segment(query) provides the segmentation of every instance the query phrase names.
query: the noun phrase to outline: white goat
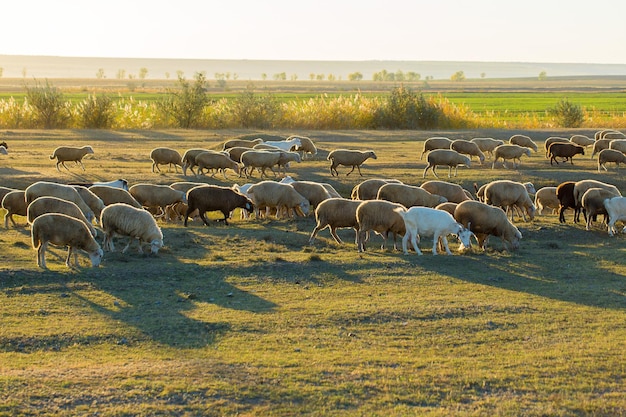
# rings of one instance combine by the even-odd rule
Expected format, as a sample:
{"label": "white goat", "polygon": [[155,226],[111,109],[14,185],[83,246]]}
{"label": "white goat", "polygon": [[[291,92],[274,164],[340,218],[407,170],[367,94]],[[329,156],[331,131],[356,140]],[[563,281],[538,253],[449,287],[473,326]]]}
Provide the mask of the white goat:
{"label": "white goat", "polygon": [[[604,206],[609,218],[607,226],[608,226],[608,234],[613,237],[616,232],[615,223],[621,220],[622,222],[626,221],[626,197],[615,196],[617,197],[608,198],[603,201]],[[622,233],[626,232],[626,226],[622,229]]]}
{"label": "white goat", "polygon": [[295,137],[282,141],[267,141],[263,142],[264,144],[276,147],[280,149],[285,151],[289,151],[293,148],[302,146],[301,140],[297,137]]}

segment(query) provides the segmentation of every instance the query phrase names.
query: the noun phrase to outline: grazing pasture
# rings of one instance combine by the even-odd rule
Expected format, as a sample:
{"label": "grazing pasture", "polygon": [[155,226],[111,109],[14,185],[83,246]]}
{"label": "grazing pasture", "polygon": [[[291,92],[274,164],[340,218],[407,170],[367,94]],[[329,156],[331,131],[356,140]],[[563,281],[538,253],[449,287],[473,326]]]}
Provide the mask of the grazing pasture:
{"label": "grazing pasture", "polygon": [[[0,415],[384,415],[388,416],[501,415],[517,416],[622,415],[626,409],[626,234],[609,237],[600,217],[589,232],[567,212],[565,225],[547,209],[532,222],[514,221],[524,235],[518,252],[501,251],[501,242],[492,236],[485,252],[456,253],[458,242],[450,237],[451,256],[433,256],[429,238],[419,243],[424,256],[380,249],[381,237],[372,235],[367,252],[357,253],[352,229],[338,230],[344,244],[337,244],[326,229],[319,233],[313,246],[307,243],[316,223],[313,215],[288,220],[240,218],[237,211],[228,225],[158,221],[165,241],[157,256],[138,254],[134,245],[128,253],[106,252],[99,268],[89,268],[87,256],[79,255],[80,268],[68,269],[64,263],[65,249],[48,247],[47,270],[38,269],[25,217],[15,216],[19,226],[0,230]],[[546,137],[582,134],[593,137],[594,130],[571,130],[389,131],[335,131],[281,132],[169,130],[165,131],[21,130],[0,132],[11,153],[0,156],[1,186],[23,189],[37,180],[86,183],[124,178],[131,185],[141,182],[168,184],[178,181],[197,181],[220,185],[248,182],[235,176],[185,176],[178,172],[151,172],[150,150],[160,147],[219,150],[223,141],[236,137],[274,139],[295,134],[311,137],[319,151],[316,156],[290,165],[287,173],[296,179],[329,183],[346,198],[354,185],[367,178],[393,178],[418,186],[427,161],[418,159],[425,139],[434,135],[464,140],[483,136],[506,140],[515,132],[529,135],[541,150],[523,158],[516,169],[474,163],[449,180],[442,169],[440,179],[458,183],[468,190],[497,178],[533,183],[536,189],[589,178],[614,184],[625,194],[626,178],[612,166],[600,173],[590,151],[573,164],[550,165],[542,150]],[[362,176],[342,170],[333,178],[326,155],[336,148],[374,150],[378,158],[365,161]],[[60,173],[48,156],[58,146],[88,146],[95,151],[84,158],[85,171],[70,162]]]}

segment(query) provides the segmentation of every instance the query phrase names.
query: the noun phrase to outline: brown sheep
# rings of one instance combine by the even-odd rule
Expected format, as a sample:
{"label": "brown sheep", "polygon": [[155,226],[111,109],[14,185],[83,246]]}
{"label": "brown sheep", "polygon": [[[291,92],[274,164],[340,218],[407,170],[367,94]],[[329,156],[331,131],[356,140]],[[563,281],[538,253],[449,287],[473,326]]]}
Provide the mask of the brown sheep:
{"label": "brown sheep", "polygon": [[422,188],[410,185],[389,183],[382,186],[379,190],[376,199],[389,201],[401,204],[407,208],[414,206],[434,207],[439,204],[446,202],[446,198],[439,195],[433,194]]}
{"label": "brown sheep", "polygon": [[576,202],[574,198],[574,187],[576,183],[572,181],[568,181],[562,183],[558,185],[556,191],[557,197],[559,201],[559,219],[560,223],[566,223],[564,213],[566,209],[570,208],[575,210],[574,215],[574,222],[577,222],[577,215]]}
{"label": "brown sheep", "polygon": [[518,228],[508,220],[506,213],[501,208],[488,205],[478,201],[465,201],[458,204],[454,213],[454,218],[465,227],[469,229],[476,235],[478,242],[480,248],[484,250],[490,235],[497,236],[501,238],[504,250],[506,250],[508,244],[514,250],[518,249],[522,235]]}
{"label": "brown sheep", "polygon": [[550,144],[548,152],[550,159],[551,166],[554,160],[558,165],[560,163],[556,160],[557,156],[565,159],[561,162],[567,162],[568,158],[573,166],[573,156],[579,154],[584,155],[584,147],[575,144],[569,143],[557,143]]}
{"label": "brown sheep", "polygon": [[366,249],[365,245],[367,241],[366,237],[371,230],[383,236],[383,243],[380,249],[385,249],[387,240],[389,233],[393,233],[394,243],[394,249],[397,250],[397,235],[403,236],[406,233],[404,220],[400,214],[394,210],[398,209],[407,210],[403,205],[381,200],[368,200],[363,202],[357,207],[356,216],[359,230],[357,242],[358,252],[364,252]]}
{"label": "brown sheep", "polygon": [[515,134],[511,136],[509,140],[509,144],[514,144],[531,149],[535,152],[537,152],[538,148],[536,144],[529,136],[520,134]]}
{"label": "brown sheep", "polygon": [[192,173],[195,175],[194,167],[197,166],[196,157],[200,154],[204,152],[208,152],[208,149],[198,148],[190,149],[185,151],[182,157],[182,167],[183,175],[186,176],[187,168],[190,168]]}
{"label": "brown sheep", "polygon": [[178,166],[182,166],[182,158],[179,152],[173,149],[164,147],[159,147],[152,150],[150,154],[150,159],[153,161],[152,166],[152,173],[161,172],[158,165],[163,165],[168,164],[168,173],[173,164],[176,172],[178,172]]}
{"label": "brown sheep", "polygon": [[357,167],[360,177],[362,175],[360,167],[368,158],[377,159],[375,152],[371,150],[364,151],[343,149],[337,149],[330,152],[327,157],[327,160],[331,161],[330,171],[332,176],[340,176],[336,168],[340,165],[348,166],[352,166],[352,170],[345,175],[349,176]]}
{"label": "brown sheep", "polygon": [[309,240],[309,244],[313,244],[315,238],[318,233],[325,228],[328,227],[333,238],[339,245],[342,241],[336,232],[337,228],[353,228],[355,231],[355,243],[358,243],[358,223],[356,217],[356,211],[358,207],[362,202],[361,200],[355,200],[340,198],[330,198],[320,203],[315,210],[315,215],[317,224],[312,233]]}
{"label": "brown sheep", "polygon": [[401,184],[402,182],[398,180],[394,179],[367,179],[356,185],[354,187],[351,192],[351,198],[357,200],[372,200],[376,199],[379,189],[384,185],[388,183],[396,183]]}
{"label": "brown sheep", "polygon": [[84,146],[80,148],[70,147],[57,147],[50,156],[51,160],[57,158],[56,167],[57,171],[60,171],[59,164],[63,165],[69,172],[69,170],[64,162],[68,161],[72,161],[81,166],[82,170],[85,171],[85,168],[82,162],[83,157],[88,154],[93,154],[94,152],[92,146]]}
{"label": "brown sheep", "polygon": [[467,190],[463,189],[460,185],[444,181],[433,180],[424,182],[420,187],[424,189],[432,194],[436,194],[444,197],[450,202],[459,203],[466,200],[472,200],[471,194],[468,196]]}
{"label": "brown sheep", "polygon": [[609,190],[601,188],[590,188],[582,195],[581,202],[582,210],[586,223],[586,229],[587,231],[591,230],[592,221],[595,219],[598,214],[603,214],[606,221],[607,213],[604,204],[604,200],[619,196]]}
{"label": "brown sheep", "polygon": [[439,178],[436,172],[436,166],[449,166],[449,172],[448,177],[451,178],[452,168],[454,168],[455,172],[454,176],[457,176],[458,172],[458,166],[463,165],[469,168],[471,166],[471,162],[470,158],[457,152],[457,151],[449,149],[435,149],[429,153],[427,158],[428,164],[423,173],[423,178],[425,178],[427,171],[431,168],[435,177]]}
{"label": "brown sheep", "polygon": [[437,149],[450,149],[451,145],[453,141],[451,139],[444,137],[432,137],[425,140],[423,146],[423,150],[420,156],[420,160],[422,160],[425,153]]}
{"label": "brown sheep", "polygon": [[459,139],[453,141],[450,147],[450,149],[454,150],[462,154],[470,156],[470,158],[475,155],[479,160],[480,164],[482,165],[485,159],[485,155],[477,144],[467,140]]}

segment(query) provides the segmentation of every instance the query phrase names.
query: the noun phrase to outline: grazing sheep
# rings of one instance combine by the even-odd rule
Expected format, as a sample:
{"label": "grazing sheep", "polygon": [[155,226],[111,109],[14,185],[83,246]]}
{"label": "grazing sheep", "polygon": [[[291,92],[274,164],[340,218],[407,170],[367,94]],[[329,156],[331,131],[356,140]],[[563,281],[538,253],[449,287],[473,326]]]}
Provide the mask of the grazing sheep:
{"label": "grazing sheep", "polygon": [[223,150],[226,150],[233,147],[244,147],[251,148],[255,145],[263,142],[263,139],[259,138],[253,140],[239,139],[233,139],[226,141],[223,145]]}
{"label": "grazing sheep", "polygon": [[595,140],[584,135],[579,134],[575,134],[570,137],[570,142],[577,145],[585,147],[593,145],[595,142]]}
{"label": "grazing sheep", "polygon": [[451,145],[453,141],[451,139],[444,137],[432,137],[425,140],[423,146],[423,150],[420,156],[420,160],[422,160],[425,153],[433,150],[440,149],[450,149]]}
{"label": "grazing sheep", "polygon": [[402,182],[398,180],[394,179],[367,179],[354,186],[351,192],[351,198],[357,200],[373,200],[377,198],[378,191],[384,184],[391,183],[396,183],[401,184]]}
{"label": "grazing sheep", "polygon": [[225,152],[227,152],[230,158],[236,162],[241,163],[241,157],[244,152],[249,151],[255,148],[239,147],[230,147],[232,148],[228,148]]}
{"label": "grazing sheep", "polygon": [[294,162],[301,163],[301,157],[299,153],[295,152],[287,151],[288,152],[281,151],[280,156],[278,162],[278,169],[279,173],[287,174],[287,167],[290,167],[290,162]]}
{"label": "grazing sheep", "polygon": [[587,231],[591,230],[591,226],[593,221],[599,214],[608,215],[604,205],[604,200],[614,197],[620,197],[620,196],[609,190],[602,188],[590,188],[581,196],[581,204],[586,223],[586,229]]}
{"label": "grazing sheep", "polygon": [[[609,236],[613,236],[616,232],[615,225],[617,221],[626,222],[626,198],[618,196],[605,199],[603,203],[608,216],[609,220],[607,224]],[[622,233],[626,232],[626,227],[622,228]]]}
{"label": "grazing sheep", "polygon": [[470,158],[475,155],[479,160],[480,164],[482,165],[485,159],[485,156],[477,144],[467,140],[459,139],[453,141],[451,145],[450,149],[457,151],[458,153],[470,156]]}
{"label": "grazing sheep", "polygon": [[184,192],[186,194],[189,190],[198,186],[207,185],[209,185],[208,184],[201,182],[194,182],[183,181],[179,182],[175,182],[171,184],[170,185],[171,188]]}
{"label": "grazing sheep", "polygon": [[548,137],[544,143],[545,153],[545,157],[548,158],[549,156],[549,147],[554,143],[570,143],[570,142],[567,138],[561,137]]}
{"label": "grazing sheep", "polygon": [[361,204],[362,200],[354,200],[342,198],[330,198],[320,203],[315,210],[316,225],[309,239],[309,245],[313,244],[316,236],[320,231],[327,227],[330,229],[331,236],[339,244],[343,243],[336,231],[339,228],[353,228],[355,231],[355,245],[358,240],[358,223],[356,217],[356,213],[357,207]]}
{"label": "grazing sheep", "polygon": [[488,241],[489,236],[493,235],[501,238],[504,250],[507,250],[509,244],[513,251],[519,248],[522,235],[518,228],[509,220],[505,212],[501,208],[488,205],[478,201],[465,201],[458,204],[453,217],[461,224],[472,231],[476,236],[480,248],[484,250]]}
{"label": "grazing sheep", "polygon": [[503,168],[507,168],[506,163],[507,160],[513,160],[513,167],[517,168],[518,166],[515,161],[517,159],[521,163],[521,156],[526,155],[530,158],[530,148],[528,148],[513,144],[505,144],[499,146],[495,148],[494,153],[494,159],[492,165],[492,170],[495,166],[496,162],[500,159],[502,159]]}
{"label": "grazing sheep", "polygon": [[454,168],[455,172],[454,176],[456,177],[458,173],[458,166],[463,165],[469,168],[471,166],[471,162],[470,158],[453,150],[447,149],[434,149],[427,155],[428,164],[423,173],[423,178],[425,178],[428,170],[431,169],[435,177],[439,178],[436,172],[436,166],[449,166],[449,172],[448,177],[451,178],[452,168]]}
{"label": "grazing sheep", "polygon": [[509,144],[513,144],[517,145],[531,149],[535,152],[539,151],[538,150],[538,147],[536,143],[528,136],[520,134],[515,134],[511,136],[509,140]]}
{"label": "grazing sheep", "polygon": [[[210,151],[208,149],[198,148],[192,148],[194,149],[189,149],[185,151],[182,157],[182,171],[184,176],[187,176],[187,169],[189,168],[194,175],[197,173],[193,170],[196,165],[197,167],[196,158],[199,154]],[[247,150],[249,148],[244,148]]]}
{"label": "grazing sheep", "polygon": [[8,221],[10,220],[14,227],[18,227],[14,219],[13,220],[13,215],[26,216],[27,214],[27,209],[28,205],[25,198],[25,191],[19,190],[15,190],[9,192],[3,197],[1,202],[2,208],[6,210],[4,218],[4,224],[5,228],[8,228]]}
{"label": "grazing sheep", "polygon": [[610,144],[612,140],[613,139],[600,139],[595,142],[593,146],[593,150],[591,156],[592,160],[594,156],[601,151],[605,149],[609,149]]}
{"label": "grazing sheep", "polygon": [[461,249],[470,248],[470,239],[472,232],[465,228],[454,219],[453,215],[445,211],[435,209],[426,207],[412,207],[407,210],[403,209],[396,209],[396,211],[404,220],[406,232],[404,235],[402,243],[404,255],[408,255],[408,241],[410,240],[415,251],[419,255],[423,255],[417,244],[418,239],[425,236],[433,236],[433,244],[432,251],[433,255],[437,255],[437,245],[440,240],[443,244],[443,248],[448,255],[452,255],[447,240],[447,235],[451,234],[458,238],[461,242]]}
{"label": "grazing sheep", "polygon": [[608,170],[605,165],[608,162],[616,163],[617,169],[618,171],[620,163],[626,163],[626,154],[620,151],[612,149],[604,149],[598,153],[598,172],[601,172],[601,166],[605,171],[609,171]]}
{"label": "grazing sheep", "polygon": [[479,148],[483,153],[488,152],[492,158],[493,156],[493,152],[496,147],[504,144],[504,140],[499,140],[492,138],[474,138],[469,141],[476,143]]}
{"label": "grazing sheep", "polygon": [[196,155],[197,172],[196,176],[204,175],[204,169],[211,170],[215,170],[211,176],[214,177],[217,172],[221,170],[225,179],[226,179],[226,169],[232,169],[235,173],[239,174],[240,170],[237,162],[232,160],[228,155],[222,153],[210,152],[204,152]]}
{"label": "grazing sheep", "polygon": [[144,207],[158,209],[161,217],[165,212],[166,206],[181,202],[187,203],[185,193],[181,191],[173,189],[168,185],[159,185],[144,183],[140,183],[134,185],[129,188],[129,193]]}
{"label": "grazing sheep", "polygon": [[173,149],[165,147],[159,147],[152,150],[150,154],[150,159],[153,161],[152,166],[152,172],[161,172],[158,165],[163,165],[168,164],[168,173],[173,164],[176,172],[178,172],[178,166],[182,166],[182,158],[179,152]]}
{"label": "grazing sheep", "polygon": [[231,188],[212,185],[203,185],[190,189],[187,193],[188,208],[185,214],[184,225],[187,226],[188,218],[197,209],[200,217],[205,225],[210,226],[206,216],[206,212],[213,211],[219,211],[223,214],[225,226],[229,224],[227,219],[231,212],[237,208],[241,208],[250,213],[254,210],[253,202],[246,196]]}
{"label": "grazing sheep", "polygon": [[267,177],[265,170],[268,168],[273,172],[276,178],[277,174],[273,167],[277,165],[281,157],[280,152],[273,152],[265,150],[251,150],[243,153],[241,156],[241,162],[243,166],[242,170],[246,177],[250,178],[255,168],[261,169],[261,178]]}
{"label": "grazing sheep", "polygon": [[553,161],[558,164],[560,163],[556,160],[557,156],[565,159],[561,162],[567,162],[568,158],[573,166],[573,156],[579,154],[584,155],[584,147],[575,144],[569,143],[558,143],[558,142],[550,145],[548,152],[550,159],[551,166]]}
{"label": "grazing sheep", "polygon": [[611,149],[619,151],[623,153],[626,153],[626,139],[614,139],[610,141],[609,145],[609,149]]}
{"label": "grazing sheep", "polygon": [[322,184],[310,181],[295,181],[289,184],[300,194],[309,200],[310,206],[314,209],[323,201],[327,199],[331,198],[331,196],[327,190]]}
{"label": "grazing sheep", "polygon": [[445,211],[453,215],[458,203],[450,202],[446,202],[440,204],[435,207],[435,209]]}
{"label": "grazing sheep", "polygon": [[336,175],[340,176],[336,168],[340,165],[348,166],[352,166],[352,170],[345,175],[349,176],[357,167],[360,176],[363,176],[360,170],[360,166],[369,158],[377,159],[376,154],[371,150],[366,151],[342,149],[337,149],[330,152],[327,157],[327,160],[331,161],[330,171],[332,176]]}
{"label": "grazing sheep", "polygon": [[47,213],[59,213],[67,215],[82,221],[89,229],[93,237],[97,236],[96,230],[91,223],[86,218],[80,209],[75,203],[55,197],[43,196],[36,199],[28,205],[26,214],[28,223],[32,225],[33,221],[40,216]]}
{"label": "grazing sheep", "polygon": [[551,186],[547,186],[539,189],[535,194],[534,204],[539,215],[543,215],[543,208],[551,208],[553,215],[560,207],[560,201],[557,195],[557,187]]}
{"label": "grazing sheep", "polygon": [[588,179],[589,180],[582,180],[575,183],[573,190],[573,194],[575,205],[575,222],[578,222],[579,220],[580,213],[582,209],[582,197],[587,190],[591,188],[600,188],[605,189],[613,193],[617,196],[622,196],[619,190],[616,186],[602,182]]}
{"label": "grazing sheep", "polygon": [[94,193],[88,188],[83,186],[73,186],[78,192],[80,196],[87,205],[93,211],[95,218],[96,222],[99,220],[101,212],[105,206],[104,202]]}
{"label": "grazing sheep", "polygon": [[401,204],[407,208],[414,206],[434,207],[439,204],[446,202],[446,198],[439,195],[433,194],[420,187],[403,184],[398,184],[390,183],[384,185],[379,189],[377,197],[378,200],[385,200]]}
{"label": "grazing sheep", "polygon": [[574,197],[574,188],[576,183],[572,181],[568,181],[562,183],[558,185],[556,191],[557,197],[559,201],[559,219],[560,223],[566,223],[564,214],[565,210],[569,208],[574,209],[574,222],[577,222],[577,213],[578,211],[575,198]]}
{"label": "grazing sheep", "polygon": [[626,139],[626,135],[623,133],[618,131],[615,131],[611,132],[606,132],[603,137],[605,139],[615,140],[616,139]]}
{"label": "grazing sheep", "polygon": [[7,187],[0,186],[0,202],[1,202],[5,195],[12,191],[17,191],[16,189]]}
{"label": "grazing sheep", "polygon": [[320,183],[326,190],[332,198],[341,198],[342,196],[337,192],[333,186],[327,183]]}
{"label": "grazing sheep", "polygon": [[59,164],[63,165],[68,171],[70,171],[64,163],[68,161],[72,161],[81,166],[84,172],[85,168],[82,162],[83,157],[87,154],[93,154],[94,152],[92,146],[84,146],[80,148],[72,147],[57,147],[50,156],[51,160],[57,158],[56,168],[60,173]]}
{"label": "grazing sheep", "polygon": [[459,203],[466,200],[472,200],[471,195],[469,196],[466,194],[467,190],[463,189],[460,185],[444,181],[433,180],[424,182],[420,187],[424,189],[432,194],[436,194],[446,198],[450,202]]}
{"label": "grazing sheep", "polygon": [[513,215],[515,207],[522,209],[522,217],[526,222],[526,213],[532,221],[534,219],[535,207],[524,184],[518,182],[507,180],[497,180],[489,183],[484,189],[485,201],[486,204],[503,208],[506,211],[510,210],[511,216],[511,221],[513,221]]}
{"label": "grazing sheep", "polygon": [[260,218],[260,208],[266,208],[266,211],[273,208],[277,208],[277,218],[282,208],[286,208],[287,210],[292,209],[300,216],[305,217],[309,214],[310,204],[307,198],[298,193],[292,185],[271,181],[263,181],[249,187],[248,192],[254,204],[255,208],[256,217]]}
{"label": "grazing sheep", "polygon": [[74,187],[67,185],[44,181],[38,181],[26,188],[25,193],[26,203],[29,204],[35,199],[42,196],[52,196],[73,202],[79,207],[90,223],[95,217],[94,213],[91,209],[85,202],[78,192]]}
{"label": "grazing sheep", "polygon": [[163,235],[153,216],[146,210],[136,208],[123,203],[116,203],[106,207],[102,212],[101,223],[104,233],[103,248],[108,251],[115,251],[113,237],[117,235],[129,237],[128,243],[122,251],[123,254],[128,250],[133,240],[138,240],[138,252],[143,254],[142,243],[146,243],[150,245],[151,254],[157,254],[160,248],[163,247]]}
{"label": "grazing sheep", "polygon": [[104,204],[106,206],[116,203],[124,203],[132,206],[138,208],[142,208],[142,205],[126,190],[114,187],[101,185],[93,185],[88,189],[99,198]]}
{"label": "grazing sheep", "polygon": [[356,208],[356,217],[358,225],[358,233],[357,244],[358,252],[364,252],[366,249],[367,236],[372,230],[383,237],[383,243],[380,249],[385,249],[387,240],[389,233],[393,233],[394,245],[394,249],[397,250],[396,240],[398,235],[404,235],[406,230],[403,218],[395,209],[406,210],[403,205],[382,200],[368,200],[363,202]]}
{"label": "grazing sheep", "polygon": [[317,153],[317,149],[315,145],[311,139],[307,137],[301,136],[291,136],[286,139],[289,140],[297,137],[301,143],[296,149],[296,151],[301,153],[302,160],[306,159],[307,155],[315,156]]}
{"label": "grazing sheep", "polygon": [[598,131],[594,134],[594,138],[596,141],[599,140],[603,139],[608,134],[614,134],[618,135],[623,133],[614,129],[603,129],[599,131]]}
{"label": "grazing sheep", "polygon": [[103,257],[103,251],[84,222],[68,215],[57,213],[45,213],[33,220],[31,227],[31,231],[32,247],[37,250],[37,265],[42,268],[47,269],[45,256],[48,244],[63,247],[68,246],[68,251],[65,265],[71,268],[71,258],[74,253],[74,263],[78,268],[78,249],[86,252],[90,259],[92,267],[98,267]]}
{"label": "grazing sheep", "polygon": [[79,183],[77,182],[68,183],[68,185],[75,186],[82,186],[88,188],[95,185],[101,185],[113,187],[128,190],[128,181],[124,179],[115,180],[106,182]]}

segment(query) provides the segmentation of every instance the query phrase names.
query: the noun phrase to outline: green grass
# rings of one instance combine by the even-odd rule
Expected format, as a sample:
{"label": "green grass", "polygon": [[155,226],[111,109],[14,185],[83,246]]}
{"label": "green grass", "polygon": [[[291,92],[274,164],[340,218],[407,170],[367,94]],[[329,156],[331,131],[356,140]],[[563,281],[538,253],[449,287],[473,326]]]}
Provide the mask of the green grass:
{"label": "green grass", "polygon": [[[397,416],[498,415],[519,416],[621,415],[626,407],[624,351],[626,347],[625,235],[610,238],[599,224],[589,231],[571,222],[571,213],[567,213],[568,224],[559,224],[555,215],[538,216],[532,223],[517,222],[524,236],[519,252],[502,252],[500,242],[492,238],[487,251],[433,257],[428,239],[422,240],[423,257],[378,248],[380,237],[373,237],[367,253],[358,254],[352,242],[354,231],[341,230],[345,244],[337,245],[324,230],[313,247],[306,243],[315,223],[311,217],[288,220],[233,220],[231,226],[161,223],[166,244],[156,257],[108,252],[100,268],[91,269],[82,255],[80,269],[67,270],[63,262],[64,250],[53,248],[48,256],[49,271],[38,270],[23,218],[18,218],[22,226],[0,231],[0,415],[285,415],[374,415]],[[23,188],[39,178],[65,182],[125,177],[132,183],[143,181],[166,183],[184,179],[180,173],[150,173],[149,149],[168,145],[180,151],[194,147],[218,148],[224,139],[245,134],[273,134],[286,136],[292,132],[206,131],[12,131],[6,138],[10,153],[0,159],[0,172],[5,186]],[[292,177],[329,182],[344,196],[364,178],[395,177],[409,184],[420,184],[425,161],[420,161],[421,141],[433,135],[509,137],[515,131],[385,132],[310,131],[298,133],[310,136],[320,149],[316,158],[291,166]],[[590,157],[575,158],[574,165],[551,167],[540,152],[523,160],[519,171],[476,165],[450,180],[469,188],[497,177],[534,182],[537,188],[566,181],[592,177],[615,184],[625,192],[626,181],[616,170],[598,174]],[[375,149],[379,159],[366,162],[362,177],[329,176],[325,153],[337,147]],[[86,173],[74,167],[58,174],[47,156],[57,144],[92,144],[95,154],[85,158]],[[594,132],[582,130],[558,131],[524,131],[540,143],[547,136]],[[229,174],[230,179],[201,179],[212,183],[229,184],[239,180]]]}

